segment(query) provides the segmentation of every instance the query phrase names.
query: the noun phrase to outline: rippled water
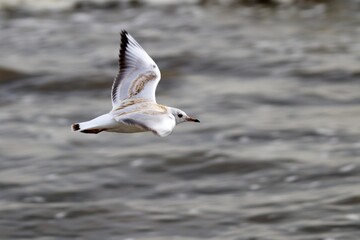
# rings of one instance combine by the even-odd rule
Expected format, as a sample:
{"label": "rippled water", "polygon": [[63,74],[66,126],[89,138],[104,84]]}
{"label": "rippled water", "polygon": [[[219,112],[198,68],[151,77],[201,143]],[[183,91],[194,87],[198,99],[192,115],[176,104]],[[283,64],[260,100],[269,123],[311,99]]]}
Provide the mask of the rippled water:
{"label": "rippled water", "polygon": [[[185,4],[119,5],[112,9],[92,8],[28,11],[12,9],[1,12],[0,63],[0,239],[88,239],[193,240],[197,239],[266,240],[360,240],[360,170],[359,165],[360,143],[360,66],[360,33],[358,12],[341,4],[320,5],[304,8],[279,8]],[[110,89],[117,67],[119,31],[126,28],[159,64],[163,77],[158,88],[158,102],[183,109],[201,120],[201,124],[185,124],[178,126],[173,134],[166,138],[159,138],[150,133],[125,135],[104,133],[94,136],[70,132],[70,123],[89,119],[110,110]]]}

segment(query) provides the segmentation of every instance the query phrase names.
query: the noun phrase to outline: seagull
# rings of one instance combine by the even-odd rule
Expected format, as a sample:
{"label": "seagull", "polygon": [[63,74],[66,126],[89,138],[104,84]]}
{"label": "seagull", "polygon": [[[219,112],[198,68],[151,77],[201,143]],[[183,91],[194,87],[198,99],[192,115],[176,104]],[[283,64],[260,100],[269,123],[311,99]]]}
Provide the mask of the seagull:
{"label": "seagull", "polygon": [[90,134],[97,134],[101,132],[131,133],[144,132],[151,132],[161,137],[169,136],[173,132],[175,125],[185,122],[200,122],[198,119],[190,117],[183,111],[177,108],[157,104],[155,94],[156,89],[161,77],[160,71],[157,65],[134,38],[123,29],[120,34],[119,71],[113,83],[111,92],[112,110],[107,113],[88,121],[72,124],[72,130]]}

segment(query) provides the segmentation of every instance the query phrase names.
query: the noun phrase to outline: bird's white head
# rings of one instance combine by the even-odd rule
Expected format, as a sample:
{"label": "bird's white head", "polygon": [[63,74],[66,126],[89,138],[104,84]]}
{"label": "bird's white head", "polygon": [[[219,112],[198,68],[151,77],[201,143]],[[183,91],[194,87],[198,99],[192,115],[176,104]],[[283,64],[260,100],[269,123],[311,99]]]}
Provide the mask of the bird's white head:
{"label": "bird's white head", "polygon": [[175,108],[170,108],[170,112],[174,117],[177,125],[178,124],[185,122],[201,122],[198,119],[188,116],[185,112],[179,109]]}

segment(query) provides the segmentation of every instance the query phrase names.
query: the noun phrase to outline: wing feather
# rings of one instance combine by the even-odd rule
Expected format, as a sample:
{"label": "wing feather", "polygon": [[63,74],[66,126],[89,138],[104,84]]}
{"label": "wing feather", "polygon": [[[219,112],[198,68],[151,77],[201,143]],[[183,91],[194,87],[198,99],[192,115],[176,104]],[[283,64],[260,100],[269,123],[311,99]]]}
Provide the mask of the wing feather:
{"label": "wing feather", "polygon": [[119,106],[124,99],[137,98],[144,98],[156,103],[155,92],[161,77],[161,75],[157,65],[133,37],[124,30],[120,34],[121,38],[119,54],[119,71],[113,83],[111,94],[113,109]]}
{"label": "wing feather", "polygon": [[150,131],[162,137],[171,134],[176,124],[174,119],[171,114],[169,114],[163,109],[146,109],[142,110],[137,109],[131,110],[127,112],[118,113],[114,113],[114,119],[119,122],[122,122],[126,124],[136,126],[141,129],[145,130]]}

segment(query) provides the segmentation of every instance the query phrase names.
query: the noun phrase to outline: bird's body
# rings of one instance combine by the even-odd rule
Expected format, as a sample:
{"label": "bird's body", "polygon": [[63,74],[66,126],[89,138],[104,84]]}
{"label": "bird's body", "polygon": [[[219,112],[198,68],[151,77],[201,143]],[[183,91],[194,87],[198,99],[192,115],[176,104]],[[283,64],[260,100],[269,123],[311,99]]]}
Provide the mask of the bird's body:
{"label": "bird's body", "polygon": [[177,124],[188,121],[199,122],[199,120],[187,116],[182,110],[162,105],[156,103],[155,92],[157,86],[160,79],[160,72],[156,64],[144,50],[126,31],[122,31],[119,58],[119,72],[114,81],[111,93],[112,104],[113,108],[110,112],[102,115],[89,121],[73,124],[72,127],[73,131],[79,131],[85,133],[99,133],[103,131],[123,133],[130,133],[150,131],[162,137],[169,135]]}

